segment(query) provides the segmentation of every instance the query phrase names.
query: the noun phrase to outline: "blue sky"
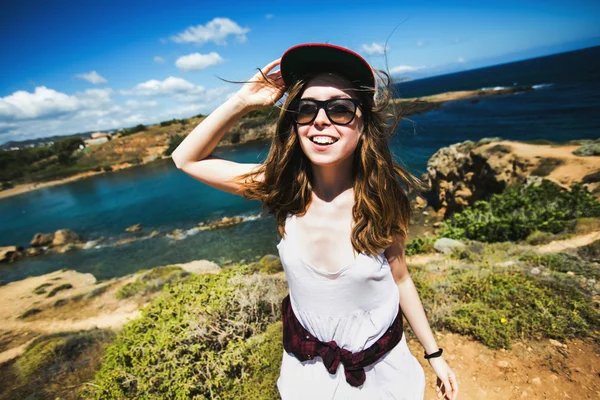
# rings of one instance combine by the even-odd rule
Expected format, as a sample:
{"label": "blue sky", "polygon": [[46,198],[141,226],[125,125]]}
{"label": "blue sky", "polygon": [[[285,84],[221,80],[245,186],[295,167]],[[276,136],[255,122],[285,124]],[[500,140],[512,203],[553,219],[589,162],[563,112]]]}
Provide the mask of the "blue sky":
{"label": "blue sky", "polygon": [[385,68],[383,45],[396,26],[401,23],[388,41],[387,58],[389,71],[396,77],[419,78],[577,49],[583,42],[587,46],[600,44],[600,1],[376,1],[367,2],[337,1],[245,1],[96,1],[11,1],[4,1],[0,18],[0,55],[0,142],[95,130],[113,129],[210,112],[236,90],[237,86],[220,81],[217,76],[231,80],[246,80],[260,67],[277,58],[290,46],[308,42],[327,42],[350,48],[363,55],[374,67]]}

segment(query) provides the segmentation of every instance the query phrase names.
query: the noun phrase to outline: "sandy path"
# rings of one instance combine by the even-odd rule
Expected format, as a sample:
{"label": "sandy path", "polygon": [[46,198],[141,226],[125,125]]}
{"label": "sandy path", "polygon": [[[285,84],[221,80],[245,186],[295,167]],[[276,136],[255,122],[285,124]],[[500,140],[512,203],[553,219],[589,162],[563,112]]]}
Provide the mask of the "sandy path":
{"label": "sandy path", "polygon": [[539,158],[549,158],[562,160],[564,164],[555,168],[546,178],[554,181],[566,188],[570,187],[574,182],[581,182],[583,177],[600,169],[600,156],[577,156],[571,152],[582,146],[579,145],[564,145],[560,146],[544,145],[537,145],[511,141],[498,141],[482,146],[482,149],[496,146],[501,144],[511,148],[513,153],[520,158],[532,160]]}
{"label": "sandy path", "polygon": [[[600,399],[600,356],[599,349],[591,339],[570,341],[560,347],[547,340],[537,342],[533,341],[513,343],[512,350],[491,350],[480,343],[463,336],[451,333],[435,333],[438,346],[444,349],[444,358],[456,374],[458,380],[460,400],[565,399]],[[425,399],[437,399],[435,390],[436,376],[428,361],[423,358],[422,348],[418,341],[409,339],[408,345],[412,353],[419,361],[425,370],[427,382]]]}

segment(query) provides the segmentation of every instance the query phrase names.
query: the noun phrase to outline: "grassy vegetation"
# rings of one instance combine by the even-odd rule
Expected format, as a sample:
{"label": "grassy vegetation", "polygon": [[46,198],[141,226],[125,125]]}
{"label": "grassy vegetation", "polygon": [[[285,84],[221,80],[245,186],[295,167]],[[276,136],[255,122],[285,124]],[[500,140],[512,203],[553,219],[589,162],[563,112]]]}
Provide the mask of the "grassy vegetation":
{"label": "grassy vegetation", "polygon": [[53,288],[48,294],[47,297],[52,297],[58,293],[59,291],[66,290],[73,288],[72,284],[66,283]]}
{"label": "grassy vegetation", "polygon": [[83,383],[93,378],[99,368],[106,345],[113,340],[115,334],[108,330],[93,329],[88,331],[61,333],[47,335],[37,338],[28,346],[23,354],[15,360],[0,365],[0,400],[25,399],[79,399],[76,389]]}
{"label": "grassy vegetation", "polygon": [[542,266],[554,271],[564,273],[571,272],[577,275],[585,276],[587,278],[599,280],[600,278],[600,269],[596,263],[587,262],[578,256],[566,253],[551,253],[541,254],[529,252],[520,256],[519,260],[524,261],[534,266]]}
{"label": "grassy vegetation", "polygon": [[42,294],[46,293],[46,288],[53,285],[50,283],[44,283],[35,288],[33,292],[35,294]]}
{"label": "grassy vegetation", "polygon": [[174,150],[178,147],[181,142],[185,139],[185,135],[173,135],[169,140],[169,144],[167,149],[165,150],[164,155],[166,156],[170,156]]}
{"label": "grassy vegetation", "polygon": [[444,221],[438,235],[456,239],[469,239],[487,242],[512,241],[518,241],[526,238],[535,231],[557,233],[564,230],[576,219],[582,217],[600,217],[600,203],[579,183],[574,184],[569,191],[548,180],[543,180],[540,186],[517,184],[509,187],[502,193],[493,195],[489,201],[478,201],[472,206]]}
{"label": "grassy vegetation", "polygon": [[130,128],[123,129],[120,133],[121,136],[126,136],[141,132],[146,130],[147,129],[145,125],[141,124],[138,124],[137,126]]}
{"label": "grassy vegetation", "polygon": [[[240,267],[216,274],[194,275],[165,287],[161,297],[142,310],[143,315],[125,326],[114,343],[108,348],[102,367],[93,383],[85,388],[84,397],[102,399],[141,398],[205,399],[230,398],[221,394],[241,390],[255,390],[258,383],[272,382],[273,376],[249,375],[247,371],[273,373],[275,366],[263,365],[244,366],[244,360],[257,359],[260,354],[272,352],[262,346],[277,341],[270,335],[259,337],[269,326],[280,318],[279,305],[287,287],[283,281],[263,275],[248,275],[248,268]],[[248,389],[238,388],[243,380]],[[272,359],[277,359],[277,354],[271,354]],[[252,341],[246,341],[251,337],[257,337]],[[274,397],[255,397],[259,399]]]}
{"label": "grassy vegetation", "polygon": [[164,267],[158,267],[144,273],[133,282],[126,285],[120,288],[116,295],[117,299],[123,299],[138,295],[143,296],[155,292],[160,291],[167,283],[182,279],[190,274],[178,266],[166,266]]}
{"label": "grassy vegetation", "polygon": [[72,171],[75,167],[76,159],[73,154],[84,142],[80,137],[67,138],[54,142],[52,146],[46,147],[25,148],[13,151],[4,151],[0,152],[0,182],[2,182],[4,189],[12,185],[11,181],[18,181],[27,178],[41,178],[48,173],[56,173],[60,170]]}
{"label": "grassy vegetation", "polygon": [[435,251],[433,246],[437,237],[425,237],[423,238],[417,238],[410,241],[406,243],[405,248],[405,256],[411,256],[417,254],[425,253],[429,253]]}
{"label": "grassy vegetation", "polygon": [[453,277],[453,284],[449,292],[453,299],[453,310],[449,316],[440,321],[441,325],[455,332],[472,336],[491,348],[510,348],[514,339],[533,339],[552,338],[561,340],[572,338],[589,336],[596,330],[600,329],[597,311],[590,306],[589,298],[567,277],[545,279],[532,277],[519,270],[490,269],[465,273],[461,271]]}

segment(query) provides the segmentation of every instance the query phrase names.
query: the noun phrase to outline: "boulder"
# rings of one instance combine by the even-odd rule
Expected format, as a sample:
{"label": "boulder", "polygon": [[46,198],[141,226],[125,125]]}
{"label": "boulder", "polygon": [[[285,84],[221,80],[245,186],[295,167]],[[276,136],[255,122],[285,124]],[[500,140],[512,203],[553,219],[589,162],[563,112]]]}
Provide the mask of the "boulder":
{"label": "boulder", "polygon": [[32,247],[39,247],[51,245],[54,239],[54,233],[44,234],[46,233],[36,233],[30,243],[31,248]]}
{"label": "boulder", "polygon": [[55,232],[54,234],[54,238],[52,242],[52,246],[56,247],[63,246],[67,244],[71,244],[81,242],[81,237],[73,231],[67,229],[63,229]]}
{"label": "boulder", "polygon": [[218,273],[222,270],[216,263],[206,260],[197,260],[186,263],[180,264],[176,264],[180,267],[186,271],[195,274]]}
{"label": "boulder", "polygon": [[463,243],[454,239],[446,238],[440,238],[434,242],[434,248],[435,250],[444,254],[450,254],[454,248],[465,247],[467,246]]}
{"label": "boulder", "polygon": [[138,224],[133,225],[125,229],[126,232],[136,232],[141,230],[142,229],[142,225],[138,223]]}
{"label": "boulder", "polygon": [[39,255],[44,254],[44,249],[40,247],[33,247],[25,249],[25,255],[30,256],[35,256]]}
{"label": "boulder", "polygon": [[227,227],[239,224],[244,222],[244,218],[239,216],[235,216],[231,217],[225,217],[218,221],[210,223],[206,223],[202,222],[197,225],[200,230],[209,230]]}
{"label": "boulder", "polygon": [[518,181],[523,181],[535,163],[527,159],[523,159],[513,153],[510,145],[497,143],[500,138],[483,138],[478,143],[469,140],[439,149],[429,160],[427,168],[429,185],[438,198],[435,207],[444,218],[448,218],[453,214],[461,211],[478,200],[487,199],[492,193],[501,193],[508,185]]}
{"label": "boulder", "polygon": [[8,246],[4,247],[0,247],[0,263],[10,263],[16,260],[22,256],[24,248],[21,246]]}

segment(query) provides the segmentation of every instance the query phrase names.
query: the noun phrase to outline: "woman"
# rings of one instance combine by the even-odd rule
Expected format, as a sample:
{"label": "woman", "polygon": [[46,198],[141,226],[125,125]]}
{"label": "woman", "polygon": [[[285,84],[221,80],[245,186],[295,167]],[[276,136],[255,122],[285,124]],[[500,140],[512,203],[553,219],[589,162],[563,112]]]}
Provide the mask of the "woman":
{"label": "woman", "polygon": [[[204,183],[224,191],[260,201],[275,216],[282,239],[277,246],[289,286],[289,294],[282,303],[284,346],[281,371],[277,384],[282,399],[423,399],[425,386],[424,371],[407,346],[402,324],[403,314],[423,346],[425,355],[437,376],[438,398],[456,399],[458,388],[456,376],[441,356],[404,259],[404,245],[410,213],[410,205],[402,184],[419,189],[420,181],[392,161],[387,139],[395,132],[396,124],[389,125],[389,116],[384,113],[390,99],[390,80],[386,73],[378,72],[388,83],[379,88],[372,69],[364,59],[350,50],[327,44],[306,44],[293,47],[261,70],[235,94],[194,129],[172,154],[178,168]],[[247,112],[275,104],[285,93],[286,98],[282,106],[270,152],[264,164],[239,164],[210,155],[224,133]]]}

